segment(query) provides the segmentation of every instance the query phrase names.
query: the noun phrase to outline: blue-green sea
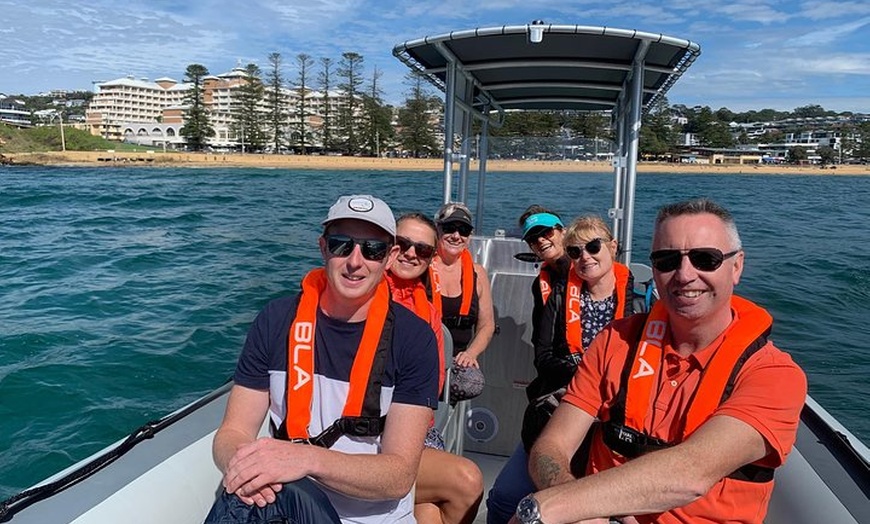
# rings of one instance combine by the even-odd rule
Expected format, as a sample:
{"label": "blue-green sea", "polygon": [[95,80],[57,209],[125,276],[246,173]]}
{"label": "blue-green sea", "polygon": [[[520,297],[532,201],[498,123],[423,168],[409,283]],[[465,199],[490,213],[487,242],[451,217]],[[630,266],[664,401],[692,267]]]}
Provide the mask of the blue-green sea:
{"label": "blue-green sea", "polygon": [[[369,193],[385,198],[397,213],[413,209],[434,213],[442,194],[440,174],[427,172],[303,171],[235,169],[81,168],[0,167],[0,500],[117,440],[136,427],[197,398],[224,382],[231,374],[249,323],[268,299],[294,292],[303,273],[320,262],[315,240],[328,207],[340,194]],[[695,196],[709,196],[728,206],[736,216],[746,251],[746,268],[738,292],[768,307],[775,317],[773,340],[807,370],[812,396],[865,442],[870,441],[870,385],[870,177],[829,176],[640,174],[637,180],[634,260],[646,259],[655,209],[664,203]],[[481,230],[489,235],[497,228],[512,229],[517,216],[531,203],[542,203],[568,217],[588,212],[606,213],[611,204],[611,174],[491,173],[487,180],[487,210]]]}

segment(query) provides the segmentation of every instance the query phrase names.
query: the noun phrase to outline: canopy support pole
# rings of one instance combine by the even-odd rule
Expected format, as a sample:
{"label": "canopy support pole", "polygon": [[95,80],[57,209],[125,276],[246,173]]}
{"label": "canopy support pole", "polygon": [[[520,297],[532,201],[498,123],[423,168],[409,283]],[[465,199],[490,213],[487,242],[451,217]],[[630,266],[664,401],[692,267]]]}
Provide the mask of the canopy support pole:
{"label": "canopy support pole", "polygon": [[455,62],[450,61],[447,67],[447,77],[445,97],[444,126],[444,168],[443,203],[447,203],[451,201],[452,189],[452,167],[453,157],[454,131],[455,100],[456,96],[455,89],[457,71]]}

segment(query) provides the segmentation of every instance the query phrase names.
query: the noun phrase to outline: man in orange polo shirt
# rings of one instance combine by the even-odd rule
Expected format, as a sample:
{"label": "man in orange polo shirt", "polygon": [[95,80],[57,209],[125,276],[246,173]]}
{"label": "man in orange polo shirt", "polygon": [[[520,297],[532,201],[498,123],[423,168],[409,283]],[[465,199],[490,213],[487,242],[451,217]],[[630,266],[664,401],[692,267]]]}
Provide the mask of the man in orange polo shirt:
{"label": "man in orange polo shirt", "polygon": [[[554,524],[622,516],[622,522],[658,523],[721,522],[762,523],[773,488],[773,470],[783,464],[794,442],[806,391],[806,376],[790,357],[768,341],[772,319],[763,308],[732,294],[743,270],[744,254],[732,214],[712,201],[700,199],[662,207],[656,219],[651,260],[656,285],[661,297],[650,313],[616,321],[602,331],[589,348],[561,404],[530,452],[530,473],[539,491],[520,501],[514,523]],[[571,473],[570,459],[597,418],[602,423],[595,431],[586,476],[579,479]]]}

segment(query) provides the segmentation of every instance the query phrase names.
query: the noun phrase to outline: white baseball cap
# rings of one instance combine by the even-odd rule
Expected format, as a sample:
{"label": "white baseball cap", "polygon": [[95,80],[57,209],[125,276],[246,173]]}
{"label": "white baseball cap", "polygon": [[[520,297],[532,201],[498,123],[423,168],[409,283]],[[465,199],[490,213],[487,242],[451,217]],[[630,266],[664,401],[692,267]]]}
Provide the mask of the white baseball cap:
{"label": "white baseball cap", "polygon": [[334,221],[344,219],[352,219],[365,221],[374,224],[395,237],[396,233],[396,222],[392,210],[382,199],[369,195],[351,195],[340,197],[330,208],[326,218],[321,224],[325,226]]}

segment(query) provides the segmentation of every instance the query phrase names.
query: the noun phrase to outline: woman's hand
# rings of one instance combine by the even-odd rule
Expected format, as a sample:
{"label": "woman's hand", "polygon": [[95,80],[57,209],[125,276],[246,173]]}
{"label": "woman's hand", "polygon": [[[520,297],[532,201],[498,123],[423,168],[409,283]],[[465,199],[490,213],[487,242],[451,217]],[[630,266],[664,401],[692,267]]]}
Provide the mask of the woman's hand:
{"label": "woman's hand", "polygon": [[460,351],[454,358],[454,363],[461,367],[469,367],[480,368],[479,364],[476,357],[472,356],[466,351]]}

